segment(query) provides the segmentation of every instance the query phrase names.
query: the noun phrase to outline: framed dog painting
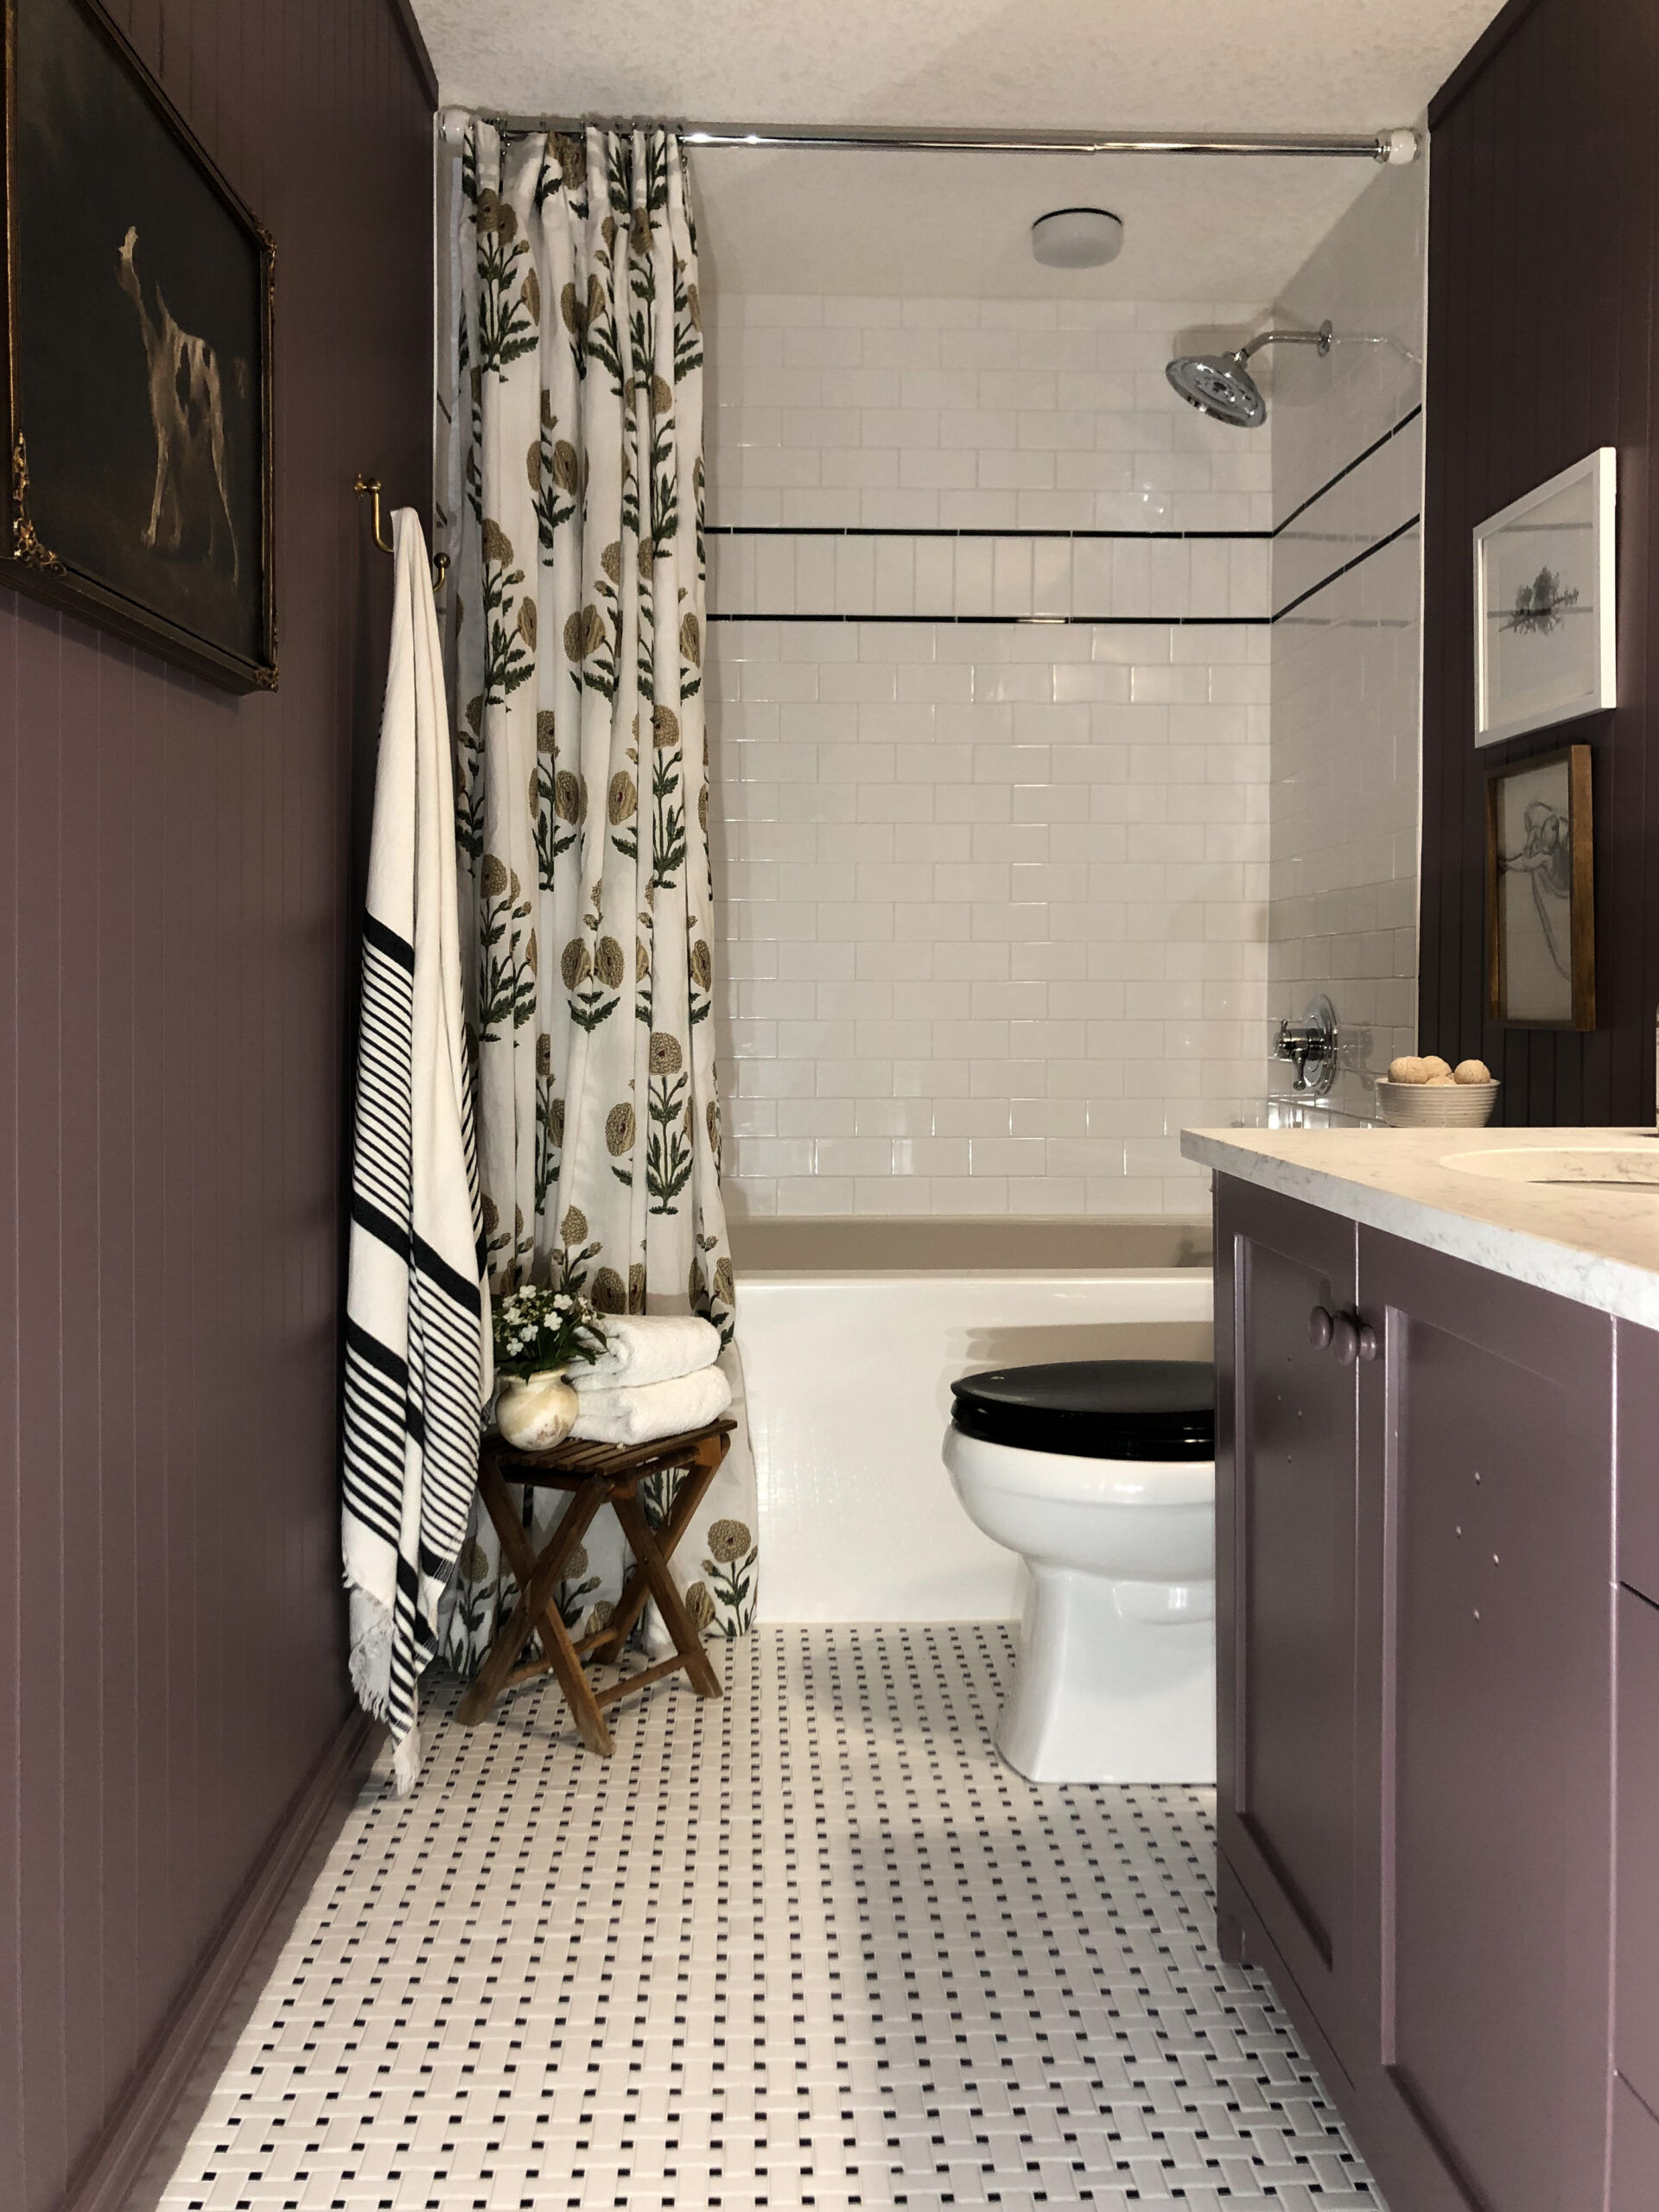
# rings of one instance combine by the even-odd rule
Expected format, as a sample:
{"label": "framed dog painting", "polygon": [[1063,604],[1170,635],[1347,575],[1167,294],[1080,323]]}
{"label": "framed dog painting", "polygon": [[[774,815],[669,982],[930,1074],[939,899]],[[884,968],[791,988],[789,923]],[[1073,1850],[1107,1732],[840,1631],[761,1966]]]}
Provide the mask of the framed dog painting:
{"label": "framed dog painting", "polygon": [[0,571],[10,582],[136,639],[232,690],[275,687],[276,675],[272,531],[273,241],[241,203],[97,0],[5,0],[4,147],[5,512]]}

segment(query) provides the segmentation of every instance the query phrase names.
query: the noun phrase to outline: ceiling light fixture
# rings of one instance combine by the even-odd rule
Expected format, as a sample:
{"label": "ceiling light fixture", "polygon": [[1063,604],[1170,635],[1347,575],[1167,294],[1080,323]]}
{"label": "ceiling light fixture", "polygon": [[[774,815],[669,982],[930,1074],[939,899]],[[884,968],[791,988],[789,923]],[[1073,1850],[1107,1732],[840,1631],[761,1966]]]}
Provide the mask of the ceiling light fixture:
{"label": "ceiling light fixture", "polygon": [[1099,267],[1114,260],[1121,251],[1125,226],[1116,214],[1099,207],[1077,207],[1054,210],[1033,221],[1031,232],[1033,254],[1039,264],[1060,268],[1080,269]]}

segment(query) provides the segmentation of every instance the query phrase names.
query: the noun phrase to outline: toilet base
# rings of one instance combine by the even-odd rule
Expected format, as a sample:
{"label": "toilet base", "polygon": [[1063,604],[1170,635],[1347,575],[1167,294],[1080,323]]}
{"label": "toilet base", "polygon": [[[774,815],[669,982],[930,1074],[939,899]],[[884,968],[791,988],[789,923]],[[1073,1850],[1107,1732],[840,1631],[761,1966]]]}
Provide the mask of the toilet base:
{"label": "toilet base", "polygon": [[1111,1581],[1097,1574],[1029,1563],[1032,1579],[1014,1682],[997,1728],[997,1748],[1010,1767],[1032,1781],[1044,1783],[1209,1785],[1216,1779],[1214,1583],[1176,1585]]}

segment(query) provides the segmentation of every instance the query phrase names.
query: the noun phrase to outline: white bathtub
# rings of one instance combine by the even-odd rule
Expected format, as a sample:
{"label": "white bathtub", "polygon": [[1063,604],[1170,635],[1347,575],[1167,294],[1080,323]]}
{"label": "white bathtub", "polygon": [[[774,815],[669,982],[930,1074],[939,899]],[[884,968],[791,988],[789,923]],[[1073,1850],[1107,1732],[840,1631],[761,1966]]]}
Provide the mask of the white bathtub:
{"label": "white bathtub", "polygon": [[974,1529],[957,1501],[940,1457],[952,1381],[966,1372],[1006,1364],[1091,1357],[1210,1357],[1212,1278],[1208,1266],[1113,1270],[988,1270],[982,1273],[784,1272],[740,1274],[739,1338],[759,1484],[761,1619],[771,1622],[1016,1619],[1023,1605],[1021,1563]]}

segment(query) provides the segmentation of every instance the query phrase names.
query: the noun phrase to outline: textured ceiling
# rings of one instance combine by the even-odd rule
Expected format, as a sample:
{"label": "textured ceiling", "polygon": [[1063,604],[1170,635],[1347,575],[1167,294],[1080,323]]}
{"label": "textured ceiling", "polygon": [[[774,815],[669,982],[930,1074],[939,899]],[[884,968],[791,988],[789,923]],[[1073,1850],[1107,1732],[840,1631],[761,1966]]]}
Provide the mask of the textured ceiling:
{"label": "textured ceiling", "polygon": [[769,0],[414,0],[448,101],[538,112],[664,115],[700,121],[1085,129],[1098,126],[1259,130],[1364,130],[1409,122],[1497,10],[1497,0],[827,0],[786,6]]}
{"label": "textured ceiling", "polygon": [[[1500,0],[840,0],[784,7],[772,0],[413,0],[448,103],[523,113],[656,116],[705,123],[1072,130],[1370,130],[1418,120],[1429,96],[1497,10]],[[739,289],[1268,299],[1375,174],[1366,162],[868,155],[711,149],[695,157],[705,249],[718,282]],[[1128,226],[1123,257],[1114,269],[1071,278],[1030,262],[1025,232],[1044,208],[1080,200],[1110,206]]]}

